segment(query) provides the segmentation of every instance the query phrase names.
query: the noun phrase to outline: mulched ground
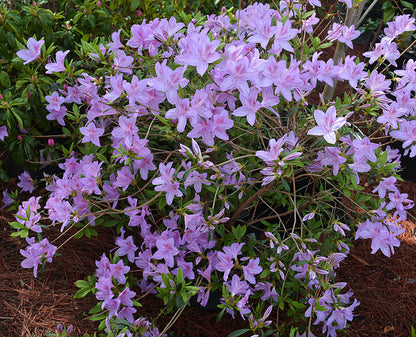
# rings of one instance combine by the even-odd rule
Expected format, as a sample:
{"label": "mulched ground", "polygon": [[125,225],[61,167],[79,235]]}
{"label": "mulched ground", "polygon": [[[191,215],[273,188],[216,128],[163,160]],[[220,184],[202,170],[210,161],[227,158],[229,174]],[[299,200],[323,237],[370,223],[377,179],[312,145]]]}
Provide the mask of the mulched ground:
{"label": "mulched ground", "polygon": [[[65,244],[60,252],[61,256],[55,257],[52,264],[47,264],[43,273],[39,273],[37,278],[33,278],[33,269],[25,269],[20,266],[23,258],[19,251],[26,247],[26,242],[19,238],[9,237],[13,230],[7,223],[15,220],[12,213],[1,208],[0,213],[0,337],[42,337],[48,332],[54,332],[56,327],[60,323],[66,326],[73,325],[75,330],[71,336],[82,337],[97,331],[97,325],[91,321],[86,319],[86,313],[97,304],[94,296],[90,296],[80,299],[74,299],[73,296],[78,289],[75,285],[76,280],[85,278],[96,270],[95,262],[103,253],[107,253],[114,248],[115,233],[108,229],[104,230],[97,229],[100,236],[86,240],[72,240]],[[246,327],[246,323],[238,317],[235,321],[226,316],[216,324],[217,312],[204,310],[196,308],[186,308],[173,328],[174,336],[222,337],[227,336],[234,331]],[[142,310],[142,315],[151,318],[156,318],[163,307],[163,302],[151,295],[140,299]],[[173,314],[162,314],[158,319],[160,329],[164,327]],[[0,196],[5,188],[12,190],[16,189],[15,183],[8,184],[0,183]],[[62,239],[57,239],[58,244],[62,243]]]}
{"label": "mulched ground", "polygon": [[[387,259],[380,251],[371,255],[371,240],[358,240],[354,242],[355,247],[340,268],[338,272],[339,279],[347,282],[356,297],[361,303],[354,313],[356,317],[348,330],[350,337],[395,336],[393,337],[411,336],[411,327],[416,328],[416,231],[415,209],[413,209],[407,218],[411,221],[404,221],[402,225],[406,230],[400,237],[401,244],[392,257]],[[416,184],[404,181],[399,188],[402,193],[408,193],[410,200],[416,200]]]}
{"label": "mulched ground", "polygon": [[[0,337],[42,337],[48,332],[53,332],[59,322],[64,325],[74,324],[74,336],[80,337],[95,331],[95,324],[85,318],[86,312],[96,304],[93,295],[82,299],[72,299],[77,289],[74,284],[76,280],[86,278],[95,268],[95,261],[103,252],[107,252],[114,247],[114,233],[108,230],[99,232],[99,238],[92,238],[87,241],[72,240],[64,246],[60,256],[55,258],[53,264],[47,264],[44,272],[34,279],[32,270],[25,269],[20,266],[22,259],[19,250],[25,247],[25,241],[10,237],[11,229],[8,225],[8,221],[13,221],[13,214],[2,209],[0,213]],[[414,233],[416,222],[407,221],[402,224],[407,230],[401,237],[401,245],[390,259],[379,253],[370,255],[370,240],[360,240],[355,242],[356,246],[338,271],[339,280],[345,281],[361,304],[355,311],[355,318],[348,331],[348,336],[355,337],[396,336],[410,336],[411,326],[416,326],[416,242]],[[226,314],[219,324],[215,322],[217,313],[196,308],[187,308],[172,329],[173,336],[224,337],[238,329],[244,328],[246,323],[240,319],[233,320]],[[152,297],[141,298],[143,316],[156,318],[163,306],[159,299]],[[402,191],[408,193],[411,199],[416,200],[416,185],[405,181],[402,185]],[[167,324],[171,315],[165,315],[159,317],[160,326]],[[8,190],[16,188],[12,183]],[[6,186],[0,184],[0,192]]]}

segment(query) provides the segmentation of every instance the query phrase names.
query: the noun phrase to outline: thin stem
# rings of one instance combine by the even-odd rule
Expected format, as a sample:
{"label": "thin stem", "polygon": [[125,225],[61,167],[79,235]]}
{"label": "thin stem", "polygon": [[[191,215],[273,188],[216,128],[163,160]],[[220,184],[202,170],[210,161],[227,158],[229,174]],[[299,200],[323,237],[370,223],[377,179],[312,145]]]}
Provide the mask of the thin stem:
{"label": "thin stem", "polygon": [[158,337],[162,337],[173,325],[177,320],[183,312],[186,306],[185,304],[184,307],[182,309],[178,309],[175,313],[174,315],[168,323],[164,329],[159,335]]}
{"label": "thin stem", "polygon": [[378,0],[373,0],[373,2],[372,2],[364,13],[358,21],[356,27],[354,28],[358,28],[360,25],[364,20],[370,12],[374,6],[378,3]]}
{"label": "thin stem", "polygon": [[[362,11],[367,0],[365,0],[360,3],[356,12],[355,13],[354,8],[348,8],[346,16],[345,23],[344,21],[345,26],[350,27],[356,24],[360,17]],[[338,42],[336,49],[333,56],[334,64],[336,64],[341,60],[345,59],[345,47],[344,43]],[[324,88],[323,93],[324,102],[328,102],[332,100],[337,84],[337,82],[335,79],[332,87],[326,84]]]}
{"label": "thin stem", "polygon": [[265,193],[271,189],[274,184],[270,184],[266,185],[261,188],[245,201],[240,206],[234,213],[227,224],[229,228],[234,225],[239,216],[243,211],[247,209],[247,207],[251,205],[257,198]]}

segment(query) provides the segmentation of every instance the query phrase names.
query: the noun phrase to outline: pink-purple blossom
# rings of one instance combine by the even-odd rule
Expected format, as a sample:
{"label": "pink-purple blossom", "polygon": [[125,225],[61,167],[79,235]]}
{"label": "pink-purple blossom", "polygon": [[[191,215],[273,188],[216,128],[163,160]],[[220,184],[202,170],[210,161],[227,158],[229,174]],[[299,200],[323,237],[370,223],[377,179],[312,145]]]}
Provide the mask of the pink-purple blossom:
{"label": "pink-purple blossom", "polygon": [[160,162],[159,167],[160,177],[154,179],[152,182],[153,185],[156,185],[155,190],[160,191],[166,192],[166,201],[169,206],[172,202],[174,197],[180,197],[184,194],[179,190],[179,182],[175,181],[173,177],[176,170],[172,168],[173,162],[170,162],[166,165]]}
{"label": "pink-purple blossom", "polygon": [[1,126],[0,129],[0,140],[3,141],[4,141],[4,138],[9,136],[8,134],[7,127],[5,126]]}
{"label": "pink-purple blossom", "polygon": [[85,143],[90,142],[99,147],[101,146],[99,139],[104,133],[104,129],[96,127],[94,123],[95,122],[89,122],[85,127],[81,127],[79,130],[84,136],[81,143]]}
{"label": "pink-purple blossom", "polygon": [[180,251],[176,248],[175,243],[173,238],[167,238],[166,232],[160,236],[156,241],[156,243],[157,251],[153,254],[153,258],[159,260],[163,259],[169,267],[173,267],[174,265],[174,256],[178,255]]}
{"label": "pink-purple blossom", "polygon": [[25,61],[23,64],[26,64],[31,62],[37,59],[39,56],[41,52],[41,48],[45,41],[41,40],[37,41],[32,37],[27,40],[27,48],[29,49],[25,49],[17,51],[17,56]]}
{"label": "pink-purple blossom", "polygon": [[43,239],[39,242],[35,242],[35,238],[31,238],[27,237],[25,241],[29,244],[25,249],[21,249],[20,252],[26,259],[20,264],[24,268],[33,268],[34,277],[37,277],[38,267],[46,262],[52,262],[52,258],[57,250],[57,247],[49,243],[48,239]]}
{"label": "pink-purple blossom", "polygon": [[65,66],[64,63],[65,57],[69,52],[69,50],[64,51],[66,52],[58,51],[56,54],[56,62],[50,62],[44,66],[47,69],[46,74],[51,74],[54,72],[61,72],[65,70]]}
{"label": "pink-purple blossom", "polygon": [[324,136],[324,138],[327,142],[331,144],[335,144],[336,140],[336,136],[335,132],[343,126],[346,122],[346,117],[336,117],[336,110],[334,106],[331,106],[326,113],[318,109],[315,110],[314,113],[315,120],[318,126],[314,127],[308,131],[308,135]]}
{"label": "pink-purple blossom", "polygon": [[22,191],[27,191],[31,193],[34,191],[35,187],[33,181],[29,172],[25,171],[23,173],[18,176],[19,181],[17,184],[18,187],[22,188]]}

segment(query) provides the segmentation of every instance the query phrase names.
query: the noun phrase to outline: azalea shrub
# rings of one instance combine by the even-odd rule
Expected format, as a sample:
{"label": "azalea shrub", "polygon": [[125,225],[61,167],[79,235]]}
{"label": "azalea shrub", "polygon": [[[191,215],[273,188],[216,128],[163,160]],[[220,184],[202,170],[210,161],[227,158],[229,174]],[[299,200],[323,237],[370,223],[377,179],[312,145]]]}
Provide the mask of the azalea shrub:
{"label": "azalea shrub", "polygon": [[[3,46],[0,51],[0,135],[2,154],[0,158],[0,179],[7,181],[9,175],[24,170],[36,172],[47,163],[62,157],[60,146],[68,147],[71,142],[71,135],[64,136],[62,126],[58,124],[52,125],[46,117],[49,113],[46,107],[49,103],[45,98],[51,91],[62,87],[65,80],[72,81],[79,75],[75,70],[82,69],[89,72],[93,72],[95,61],[88,56],[89,53],[98,52],[100,43],[104,42],[113,32],[121,29],[128,30],[133,24],[158,17],[169,17],[174,15],[179,19],[188,17],[191,10],[199,10],[204,12],[209,10],[219,12],[223,3],[230,6],[237,3],[228,0],[215,4],[211,1],[193,1],[192,7],[186,6],[186,1],[129,1],[121,7],[119,0],[88,0],[82,1],[74,0],[52,1],[43,0],[27,2],[21,1],[0,2],[0,41]],[[67,63],[68,68],[65,77],[54,78],[49,75],[64,67],[64,57],[73,61]],[[52,135],[59,136],[54,139],[54,147],[49,144]],[[54,66],[44,67],[52,62],[56,62]],[[2,163],[7,163],[8,169],[4,169]],[[43,155],[39,159],[39,151]],[[17,163],[12,167],[13,162]]]}
{"label": "azalea shrub", "polygon": [[[240,316],[247,321],[247,327],[231,335],[265,336],[270,335],[312,336],[318,329],[328,336],[336,336],[353,318],[355,309],[359,304],[345,282],[336,278],[336,269],[349,253],[353,239],[371,239],[372,254],[380,251],[388,258],[400,244],[397,236],[405,230],[399,225],[414,202],[398,190],[400,153],[389,146],[393,139],[400,140],[406,153],[416,156],[415,108],[415,61],[408,61],[403,70],[390,70],[400,56],[395,41],[402,34],[416,29],[413,18],[407,15],[397,16],[384,30],[382,39],[361,59],[349,56],[336,63],[322,52],[336,43],[353,47],[352,40],[359,36],[358,30],[341,22],[332,22],[327,31],[321,28],[329,22],[317,17],[319,0],[294,2],[280,1],[278,8],[256,3],[235,12],[225,11],[219,15],[187,17],[180,23],[174,17],[133,24],[128,31],[119,30],[88,55],[94,62],[94,69],[77,69],[71,76],[61,54],[45,66],[53,68],[51,79],[64,79],[46,95],[48,119],[62,125],[66,134],[74,135],[59,166],[61,173],[47,176],[41,181],[47,193],[34,195],[20,205],[11,226],[17,230],[12,234],[26,239],[27,247],[21,250],[24,268],[33,268],[35,278],[50,263],[68,239],[96,237],[99,226],[116,230],[115,249],[99,258],[91,275],[76,283],[78,290],[74,297],[95,296],[98,304],[89,312],[98,323],[99,336],[164,336],[192,298],[203,308],[217,296],[218,320],[225,315]],[[168,326],[158,326],[158,320],[143,316],[139,299],[144,296],[156,296],[162,299],[168,312],[175,312]],[[336,81],[349,83],[344,96],[327,102],[318,94],[326,86],[333,86]],[[29,63],[38,61],[36,47],[43,41],[34,39],[17,55]],[[24,190],[34,190],[33,179],[27,174],[20,178],[19,185]],[[62,232],[54,242],[49,241],[48,236],[55,231]],[[353,8],[355,2],[345,0],[338,4]]]}
{"label": "azalea shrub", "polygon": [[[2,148],[1,162],[8,162],[0,169],[0,179],[7,181],[8,175],[24,170],[36,171],[46,160],[50,161],[59,158],[61,154],[55,150],[61,143],[67,145],[62,134],[62,128],[58,125],[52,125],[46,117],[48,113],[46,107],[48,103],[45,98],[51,90],[55,90],[58,85],[62,86],[62,81],[50,76],[53,71],[62,71],[65,56],[70,57],[75,66],[82,62],[84,69],[89,66],[79,53],[81,43],[88,46],[88,41],[98,40],[100,36],[107,36],[116,28],[111,28],[111,12],[95,3],[94,6],[84,3],[88,8],[64,1],[54,2],[42,0],[29,3],[25,1],[1,2],[0,7],[0,41],[4,47],[0,51],[0,116]],[[48,135],[58,135],[59,138],[55,147],[51,146]],[[82,21],[87,16],[93,24],[87,25]],[[45,67],[46,63],[56,62],[55,66]],[[16,164],[11,168],[10,156]],[[39,151],[44,155],[39,158]],[[6,173],[5,166],[9,166]],[[121,27],[122,23],[116,22]]]}

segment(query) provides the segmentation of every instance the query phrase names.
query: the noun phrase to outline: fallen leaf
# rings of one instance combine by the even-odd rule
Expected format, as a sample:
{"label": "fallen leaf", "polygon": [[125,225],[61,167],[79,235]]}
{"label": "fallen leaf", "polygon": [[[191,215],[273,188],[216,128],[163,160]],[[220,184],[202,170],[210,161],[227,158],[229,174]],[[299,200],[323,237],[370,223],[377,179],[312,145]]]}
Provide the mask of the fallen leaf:
{"label": "fallen leaf", "polygon": [[386,326],[384,329],[384,333],[386,333],[391,332],[395,330],[393,326]]}

